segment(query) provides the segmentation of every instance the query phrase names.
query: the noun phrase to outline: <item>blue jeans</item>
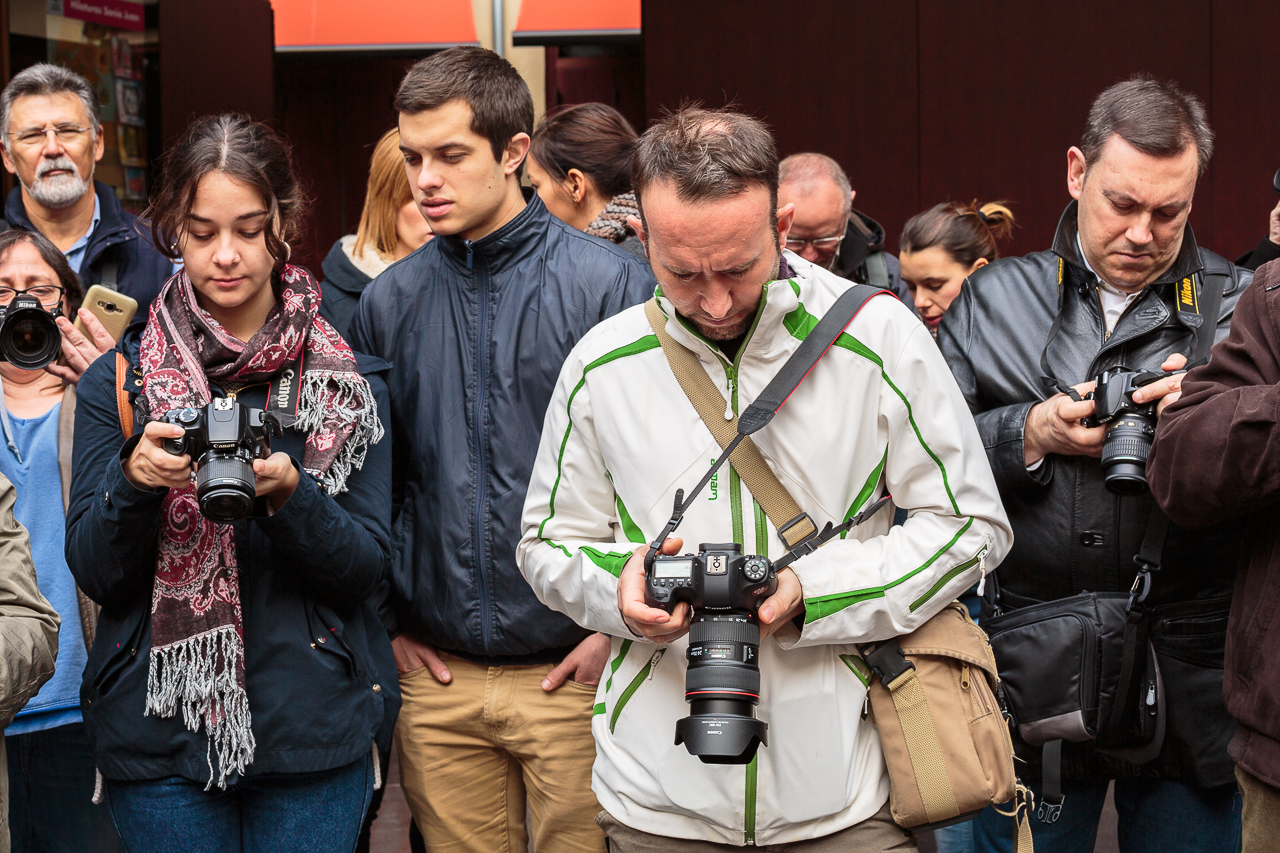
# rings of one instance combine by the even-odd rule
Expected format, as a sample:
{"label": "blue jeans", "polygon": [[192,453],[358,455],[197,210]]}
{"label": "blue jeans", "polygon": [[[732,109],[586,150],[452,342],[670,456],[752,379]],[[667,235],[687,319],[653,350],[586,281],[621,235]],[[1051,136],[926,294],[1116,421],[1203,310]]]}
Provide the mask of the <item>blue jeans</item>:
{"label": "blue jeans", "polygon": [[223,790],[204,791],[205,784],[177,776],[145,781],[107,781],[111,812],[127,853],[350,853],[355,847],[372,792],[373,773],[371,756],[353,764],[327,771],[292,774],[274,774],[245,778]]}
{"label": "blue jeans", "polygon": [[[1115,781],[1114,801],[1118,815],[1118,840],[1120,853],[1235,853],[1239,850],[1241,831],[1241,799],[1236,784],[1213,788],[1203,788],[1177,781],[1153,779],[1119,779]],[[1062,780],[1064,799],[1059,821],[1045,825],[1033,814],[1030,819],[1035,849],[1060,853],[1092,853],[1109,782]],[[981,853],[1013,853],[1015,833],[1014,819],[998,814],[988,806],[973,823],[975,850]],[[1039,805],[1040,787],[1032,787]]]}
{"label": "blue jeans", "polygon": [[10,837],[12,853],[117,853],[121,848],[106,805],[94,806],[91,801],[94,790],[95,765],[83,723],[75,723],[40,731],[6,736],[5,743],[8,760]]}
{"label": "blue jeans", "polygon": [[938,829],[933,832],[937,853],[975,853],[973,821],[967,821]]}

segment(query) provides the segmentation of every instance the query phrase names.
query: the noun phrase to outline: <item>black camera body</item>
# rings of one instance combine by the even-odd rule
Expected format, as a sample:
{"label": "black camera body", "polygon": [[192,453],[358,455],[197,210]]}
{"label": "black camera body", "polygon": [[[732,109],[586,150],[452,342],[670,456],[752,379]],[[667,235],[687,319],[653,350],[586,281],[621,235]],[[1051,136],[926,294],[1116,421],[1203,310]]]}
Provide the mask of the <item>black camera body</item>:
{"label": "black camera body", "polygon": [[6,305],[0,306],[0,358],[21,369],[30,370],[42,369],[57,359],[61,352],[61,335],[55,320],[62,313],[60,305],[47,310],[36,297],[25,294],[18,294]]}
{"label": "black camera body", "polygon": [[253,470],[253,460],[267,458],[271,453],[270,438],[283,434],[281,423],[276,414],[241,405],[234,397],[219,397],[201,408],[188,407],[171,411],[156,419],[181,427],[185,433],[181,438],[164,439],[164,449],[174,455],[189,454],[196,465],[196,495],[202,515],[218,523],[233,523],[250,516],[256,495],[256,480]]}
{"label": "black camera body", "polygon": [[760,675],[758,664],[760,633],[756,613],[761,602],[777,589],[777,574],[767,557],[743,554],[737,543],[703,544],[696,555],[656,556],[646,563],[645,597],[648,605],[671,612],[679,601],[687,602],[692,610],[687,656],[686,699],[691,705],[691,715],[677,722],[675,744],[684,744],[689,752],[708,764],[749,764],[761,744],[767,745],[767,723],[755,718],[753,706],[759,703]]}
{"label": "black camera body", "polygon": [[1149,490],[1144,468],[1155,436],[1157,401],[1137,405],[1133,400],[1133,392],[1167,375],[1148,371],[1133,371],[1121,365],[1104,371],[1095,379],[1095,390],[1085,397],[1095,402],[1095,413],[1084,419],[1084,425],[1091,428],[1105,425],[1108,429],[1102,449],[1101,463],[1107,488],[1114,493],[1122,495],[1141,495]]}

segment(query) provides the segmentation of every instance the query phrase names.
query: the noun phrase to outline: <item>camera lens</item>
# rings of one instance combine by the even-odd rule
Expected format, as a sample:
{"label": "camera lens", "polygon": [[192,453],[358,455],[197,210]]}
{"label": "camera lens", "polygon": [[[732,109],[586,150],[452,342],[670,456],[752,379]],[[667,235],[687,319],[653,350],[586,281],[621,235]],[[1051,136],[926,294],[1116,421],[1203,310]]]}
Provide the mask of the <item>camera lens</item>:
{"label": "camera lens", "polygon": [[196,494],[201,513],[214,522],[226,524],[241,520],[251,515],[256,493],[256,482],[251,462],[235,456],[221,455],[211,452],[200,459],[196,477]]}
{"label": "camera lens", "polygon": [[684,743],[689,752],[707,764],[746,764],[754,757],[760,744],[766,743],[767,724],[754,717],[754,706],[759,703],[760,673],[758,666],[759,626],[749,614],[737,610],[723,613],[696,613],[691,622],[687,655],[686,700],[691,703],[691,715],[679,721],[676,727],[676,744]]}
{"label": "camera lens", "polygon": [[21,369],[32,370],[41,369],[53,362],[61,351],[61,337],[53,316],[42,308],[23,306],[11,310],[0,327],[0,353],[6,361]]}
{"label": "camera lens", "polygon": [[1112,422],[1103,444],[1101,459],[1105,484],[1111,492],[1122,495],[1140,495],[1147,492],[1148,484],[1145,475],[1145,466],[1155,433],[1155,419],[1143,415],[1129,414]]}

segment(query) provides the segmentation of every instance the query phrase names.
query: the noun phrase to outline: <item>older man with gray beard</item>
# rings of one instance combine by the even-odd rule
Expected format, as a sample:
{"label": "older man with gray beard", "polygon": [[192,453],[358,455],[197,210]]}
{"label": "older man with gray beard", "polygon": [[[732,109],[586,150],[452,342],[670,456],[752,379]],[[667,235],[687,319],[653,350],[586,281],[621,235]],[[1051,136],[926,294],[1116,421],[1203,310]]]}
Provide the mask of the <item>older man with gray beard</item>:
{"label": "older man with gray beard", "polygon": [[[134,216],[123,210],[111,186],[93,180],[94,166],[104,155],[99,103],[95,89],[82,77],[62,67],[41,62],[16,74],[0,95],[0,155],[7,170],[16,176],[20,186],[11,192],[3,214],[8,226],[41,233],[60,249],[86,286],[101,283],[138,300],[138,321],[145,320],[148,305],[174,270],[173,263],[137,233]],[[110,350],[115,344],[87,310],[80,315],[94,339],[88,342],[69,322],[60,319],[65,349],[85,352]],[[48,370],[74,383],[81,370],[51,364]]]}

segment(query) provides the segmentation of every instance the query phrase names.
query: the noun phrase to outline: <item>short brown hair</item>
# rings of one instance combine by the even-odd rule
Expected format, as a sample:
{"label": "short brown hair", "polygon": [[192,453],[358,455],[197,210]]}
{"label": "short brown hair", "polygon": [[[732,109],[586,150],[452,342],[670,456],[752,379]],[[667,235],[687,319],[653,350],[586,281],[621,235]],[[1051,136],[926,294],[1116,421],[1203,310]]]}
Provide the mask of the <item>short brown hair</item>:
{"label": "short brown hair", "polygon": [[415,114],[440,107],[452,101],[464,101],[472,112],[471,130],[490,142],[495,160],[500,161],[510,140],[519,133],[532,134],[535,111],[529,88],[511,63],[489,50],[475,46],[458,46],[440,52],[418,62],[407,73],[395,94],[394,107],[400,113]]}
{"label": "short brown hair", "polygon": [[1006,239],[1011,235],[1014,224],[1013,214],[1003,202],[989,202],[980,206],[976,200],[970,204],[946,202],[910,218],[904,228],[899,241],[899,253],[913,253],[937,246],[942,248],[952,260],[965,267],[970,267],[979,259],[994,261],[1000,257],[996,240]]}
{"label": "short brown hair", "polygon": [[397,224],[399,211],[412,199],[412,189],[407,178],[404,159],[399,149],[399,130],[395,127],[382,136],[373,151],[364,205],[357,230],[353,253],[359,257],[370,244],[383,259],[392,258],[398,245]]}
{"label": "short brown hair", "polygon": [[1212,155],[1214,136],[1208,124],[1203,103],[1194,95],[1184,91],[1172,82],[1163,82],[1146,75],[1138,75],[1105,89],[1093,102],[1079,147],[1084,155],[1086,168],[1096,162],[1108,140],[1117,134],[1136,149],[1150,156],[1169,157],[1181,154],[1191,145],[1197,146],[1198,176],[1203,174]]}
{"label": "short brown hair", "polygon": [[200,180],[209,173],[218,172],[249,185],[260,193],[269,210],[264,235],[266,248],[275,260],[277,272],[282,268],[290,253],[287,242],[296,235],[307,202],[293,169],[289,145],[266,125],[239,114],[224,114],[198,118],[168,151],[162,162],[159,187],[143,217],[150,225],[152,242],[160,253],[175,260],[180,256],[178,245],[185,231]]}
{"label": "short brown hair", "polygon": [[38,232],[25,230],[20,228],[12,228],[0,234],[0,264],[4,263],[15,246],[22,242],[31,243],[43,260],[54,272],[60,285],[65,291],[70,314],[74,320],[75,313],[82,303],[84,294],[82,282],[79,277],[72,269],[62,252],[47,238]]}
{"label": "short brown hair", "polygon": [[549,111],[535,130],[529,154],[553,179],[562,182],[567,179],[569,169],[578,169],[591,179],[602,194],[610,198],[630,191],[632,152],[637,135],[630,123],[614,108],[602,103],[585,103]]}
{"label": "short brown hair", "polygon": [[764,122],[729,108],[711,110],[693,104],[665,113],[638,139],[632,165],[632,185],[643,220],[642,194],[650,184],[660,181],[671,181],[680,199],[690,202],[700,202],[737,195],[753,184],[763,184],[769,191],[773,211],[777,209],[779,162],[773,137]]}

